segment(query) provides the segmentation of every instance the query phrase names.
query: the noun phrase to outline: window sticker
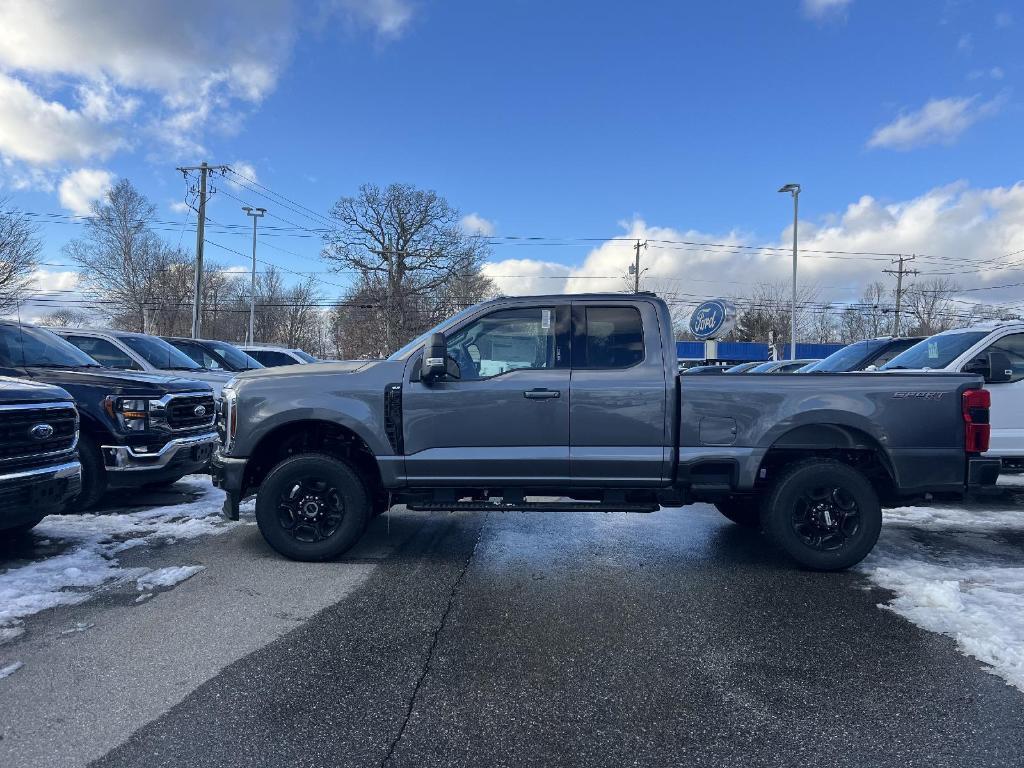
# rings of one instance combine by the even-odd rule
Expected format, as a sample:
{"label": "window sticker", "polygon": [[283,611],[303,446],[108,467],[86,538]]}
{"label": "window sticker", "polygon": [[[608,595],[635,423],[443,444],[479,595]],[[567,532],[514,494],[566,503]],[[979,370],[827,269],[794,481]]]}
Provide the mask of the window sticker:
{"label": "window sticker", "polygon": [[541,327],[546,330],[551,327],[551,310],[547,309],[542,309],[542,320]]}
{"label": "window sticker", "polygon": [[928,355],[929,359],[936,359],[939,357],[938,342],[928,342]]}

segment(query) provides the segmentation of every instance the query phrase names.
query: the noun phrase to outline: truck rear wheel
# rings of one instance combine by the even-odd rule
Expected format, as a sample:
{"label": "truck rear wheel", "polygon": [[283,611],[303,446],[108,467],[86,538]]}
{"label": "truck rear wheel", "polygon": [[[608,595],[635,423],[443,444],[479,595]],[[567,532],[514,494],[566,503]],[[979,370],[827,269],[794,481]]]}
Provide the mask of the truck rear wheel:
{"label": "truck rear wheel", "polygon": [[786,469],[769,494],[761,513],[761,524],[768,538],[804,567],[816,570],[829,571],[845,569],[863,560],[876,544],[881,529],[882,515],[878,497],[870,481],[856,469],[833,459],[808,459],[796,463]]}
{"label": "truck rear wheel", "polygon": [[760,528],[760,497],[750,496],[730,496],[715,502],[715,507],[729,520],[743,527],[755,529]]}
{"label": "truck rear wheel", "polygon": [[81,484],[81,490],[78,495],[66,502],[65,510],[70,513],[83,512],[94,506],[103,496],[107,488],[107,474],[101,450],[96,441],[91,436],[81,433],[78,446],[79,458],[82,467]]}
{"label": "truck rear wheel", "polygon": [[371,500],[365,485],[357,472],[344,461],[326,455],[307,454],[292,457],[278,464],[267,476],[261,485],[256,500],[255,513],[259,529],[267,542],[274,550],[288,558],[301,561],[321,561],[335,558],[350,549],[361,537],[371,516]]}

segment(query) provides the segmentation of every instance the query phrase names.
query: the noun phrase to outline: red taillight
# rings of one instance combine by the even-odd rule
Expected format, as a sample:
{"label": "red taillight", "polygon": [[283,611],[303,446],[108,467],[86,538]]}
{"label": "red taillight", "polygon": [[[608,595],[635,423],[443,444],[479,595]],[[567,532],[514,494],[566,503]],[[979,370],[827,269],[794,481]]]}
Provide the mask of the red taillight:
{"label": "red taillight", "polygon": [[983,388],[964,391],[962,398],[962,409],[965,426],[965,451],[972,453],[983,453],[988,450],[990,438],[990,393]]}

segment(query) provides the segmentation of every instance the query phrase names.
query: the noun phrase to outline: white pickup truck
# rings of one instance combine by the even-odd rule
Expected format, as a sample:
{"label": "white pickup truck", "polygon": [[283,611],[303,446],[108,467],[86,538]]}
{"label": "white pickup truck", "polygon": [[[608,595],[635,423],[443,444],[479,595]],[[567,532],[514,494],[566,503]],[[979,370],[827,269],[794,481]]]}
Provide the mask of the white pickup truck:
{"label": "white pickup truck", "polygon": [[1004,470],[1024,470],[1024,321],[993,321],[943,332],[928,338],[911,347],[881,367],[881,371],[938,371],[976,373],[983,376],[991,396],[991,437],[989,450],[985,456],[1002,458]]}

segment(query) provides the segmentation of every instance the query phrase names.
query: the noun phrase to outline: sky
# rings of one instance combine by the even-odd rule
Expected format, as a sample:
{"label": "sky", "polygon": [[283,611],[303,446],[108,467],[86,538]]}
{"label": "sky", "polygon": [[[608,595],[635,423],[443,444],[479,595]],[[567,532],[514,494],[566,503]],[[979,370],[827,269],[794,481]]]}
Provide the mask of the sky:
{"label": "sky", "polygon": [[487,271],[505,294],[622,289],[635,238],[649,241],[643,258],[645,285],[689,299],[748,295],[757,283],[789,280],[793,199],[775,191],[786,182],[800,183],[800,278],[828,301],[856,302],[868,281],[889,281],[890,253],[917,254],[918,281],[944,276],[958,282],[960,300],[1024,306],[1024,114],[1019,83],[1024,73],[1024,8],[1014,1],[954,0],[789,0],[716,3],[420,0],[183,0],[111,5],[104,0],[0,0],[0,197],[40,223],[44,246],[39,292],[75,290],[77,276],[62,253],[64,243],[81,232],[81,217],[116,178],[127,177],[155,203],[161,236],[193,248],[195,218],[185,205],[188,188],[176,166],[223,162],[242,175],[214,179],[206,254],[229,268],[245,269],[250,238],[243,202],[268,208],[259,256],[295,273],[313,273],[326,299],[336,298],[351,276],[328,273],[316,235],[331,204],[366,183],[404,182],[438,191],[465,215],[464,226],[493,243]]}

